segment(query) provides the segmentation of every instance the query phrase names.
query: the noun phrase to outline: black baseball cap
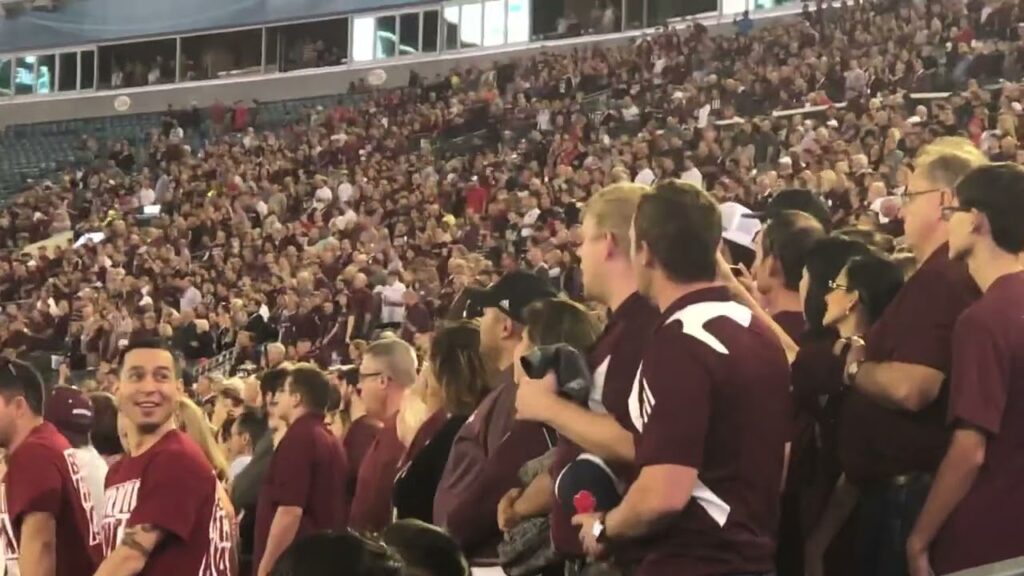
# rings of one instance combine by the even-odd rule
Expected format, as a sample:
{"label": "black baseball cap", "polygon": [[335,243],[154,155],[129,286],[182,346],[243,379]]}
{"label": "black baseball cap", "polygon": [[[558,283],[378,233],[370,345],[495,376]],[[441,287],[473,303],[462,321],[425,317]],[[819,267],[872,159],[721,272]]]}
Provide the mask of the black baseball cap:
{"label": "black baseball cap", "polygon": [[831,214],[826,204],[811,191],[806,189],[794,189],[781,190],[771,198],[767,207],[764,211],[744,214],[744,217],[759,219],[763,222],[776,217],[784,211],[799,211],[807,213],[820,222],[826,231],[830,231],[832,226]]}
{"label": "black baseball cap", "polygon": [[591,454],[583,454],[565,468],[555,481],[555,492],[559,504],[570,515],[592,512],[607,512],[619,505],[623,497],[623,486],[615,474],[605,462]]}
{"label": "black baseball cap", "polygon": [[486,289],[475,291],[470,297],[470,301],[482,310],[488,308],[496,308],[513,320],[521,324],[524,322],[524,313],[527,307],[535,302],[557,296],[556,292],[547,280],[537,275],[523,271],[508,272],[496,282]]}

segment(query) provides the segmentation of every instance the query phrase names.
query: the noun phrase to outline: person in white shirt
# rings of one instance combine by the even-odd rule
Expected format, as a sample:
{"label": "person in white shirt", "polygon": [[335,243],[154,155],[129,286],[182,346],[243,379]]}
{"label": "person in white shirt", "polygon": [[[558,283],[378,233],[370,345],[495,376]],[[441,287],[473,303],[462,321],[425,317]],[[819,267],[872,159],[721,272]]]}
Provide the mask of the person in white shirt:
{"label": "person in white shirt", "polygon": [[632,122],[638,120],[640,116],[640,112],[630,96],[625,97],[621,111],[623,121],[628,122]]}
{"label": "person in white shirt", "polygon": [[101,524],[105,490],[104,483],[108,469],[108,465],[91,444],[91,432],[94,420],[94,414],[91,401],[82,391],[72,387],[62,385],[54,388],[44,408],[45,420],[51,423],[68,441],[72,447],[82,480],[91,498],[93,506],[92,515],[90,519],[98,531]]}
{"label": "person in white shirt", "polygon": [[358,221],[358,216],[351,208],[351,207],[343,203],[342,206],[342,213],[334,218],[331,222],[330,225],[333,230],[340,231],[349,231]]}
{"label": "person in white shirt", "polygon": [[186,276],[183,280],[184,287],[182,295],[179,301],[179,311],[183,312],[187,310],[192,311],[202,303],[202,294],[192,284],[192,280]]}
{"label": "person in white shirt", "polygon": [[684,182],[689,183],[699,188],[703,189],[704,182],[702,173],[697,169],[692,160],[692,158],[688,153],[684,158],[683,170],[680,175],[679,179]]}
{"label": "person in white shirt", "polygon": [[314,194],[314,203],[318,208],[322,209],[331,203],[334,198],[334,193],[328,185],[325,179],[320,178],[318,181],[319,187]]}
{"label": "person in white shirt", "polygon": [[385,285],[379,286],[374,290],[374,294],[379,294],[381,298],[381,329],[395,329],[401,327],[405,320],[405,306],[404,295],[407,290],[406,286],[400,281],[398,271],[389,271],[387,275],[387,281]]}
{"label": "person in white shirt", "polygon": [[230,428],[230,435],[227,441],[226,451],[230,461],[229,470],[229,479],[233,480],[252,460],[254,448],[260,441],[268,430],[268,424],[265,418],[255,411],[247,409],[236,418]]}
{"label": "person in white shirt", "polygon": [[649,161],[645,159],[638,160],[638,166],[640,169],[635,178],[634,183],[646,186],[650,186],[657,180],[657,176],[649,165]]}
{"label": "person in white shirt", "polygon": [[354,190],[352,185],[349,181],[348,174],[343,171],[341,178],[341,182],[337,189],[337,197],[339,202],[347,204],[352,198]]}
{"label": "person in white shirt", "polygon": [[139,204],[141,206],[146,206],[154,204],[156,201],[156,193],[151,186],[151,184],[147,179],[143,184],[137,195]]}

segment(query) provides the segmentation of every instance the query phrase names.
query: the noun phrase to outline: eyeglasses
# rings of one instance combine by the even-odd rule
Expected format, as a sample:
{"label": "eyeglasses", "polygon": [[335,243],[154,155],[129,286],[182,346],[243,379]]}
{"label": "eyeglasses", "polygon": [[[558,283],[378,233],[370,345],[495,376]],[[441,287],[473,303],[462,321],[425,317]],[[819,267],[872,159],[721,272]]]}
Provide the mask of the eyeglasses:
{"label": "eyeglasses", "polygon": [[840,283],[834,280],[829,280],[828,285],[829,289],[833,291],[838,290],[848,291],[851,289],[848,285]]}
{"label": "eyeglasses", "polygon": [[946,221],[951,220],[954,215],[958,213],[970,213],[973,209],[969,207],[961,206],[946,206],[941,209],[941,218]]}
{"label": "eyeglasses", "polygon": [[360,382],[367,380],[371,378],[379,377],[384,375],[384,372],[362,373],[361,371],[358,375]]}
{"label": "eyeglasses", "polygon": [[945,188],[934,188],[920,191],[910,192],[905,190],[896,196],[900,199],[901,204],[907,205],[916,197],[944,191],[947,189]]}

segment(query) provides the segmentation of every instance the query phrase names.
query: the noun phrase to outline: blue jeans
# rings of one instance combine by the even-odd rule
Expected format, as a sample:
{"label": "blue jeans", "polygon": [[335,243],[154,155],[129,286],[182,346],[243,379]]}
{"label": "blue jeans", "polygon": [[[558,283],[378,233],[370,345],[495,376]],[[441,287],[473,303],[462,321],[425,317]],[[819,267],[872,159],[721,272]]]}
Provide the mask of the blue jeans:
{"label": "blue jeans", "polygon": [[906,542],[927,497],[931,484],[931,476],[923,474],[914,474],[893,481],[876,483],[862,487],[856,511],[859,520],[860,538],[858,543],[859,573],[864,576],[905,576],[908,572],[906,561]]}

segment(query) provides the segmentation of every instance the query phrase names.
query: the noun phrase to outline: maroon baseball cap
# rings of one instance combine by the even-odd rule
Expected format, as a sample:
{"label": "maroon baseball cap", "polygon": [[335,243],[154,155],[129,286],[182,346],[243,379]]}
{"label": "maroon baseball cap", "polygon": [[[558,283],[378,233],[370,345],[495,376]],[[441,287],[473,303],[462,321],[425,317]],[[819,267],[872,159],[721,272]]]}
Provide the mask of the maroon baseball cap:
{"label": "maroon baseball cap", "polygon": [[44,408],[44,414],[45,420],[51,423],[62,432],[77,434],[89,434],[93,426],[94,416],[91,400],[80,390],[66,386],[61,386],[54,389]]}

